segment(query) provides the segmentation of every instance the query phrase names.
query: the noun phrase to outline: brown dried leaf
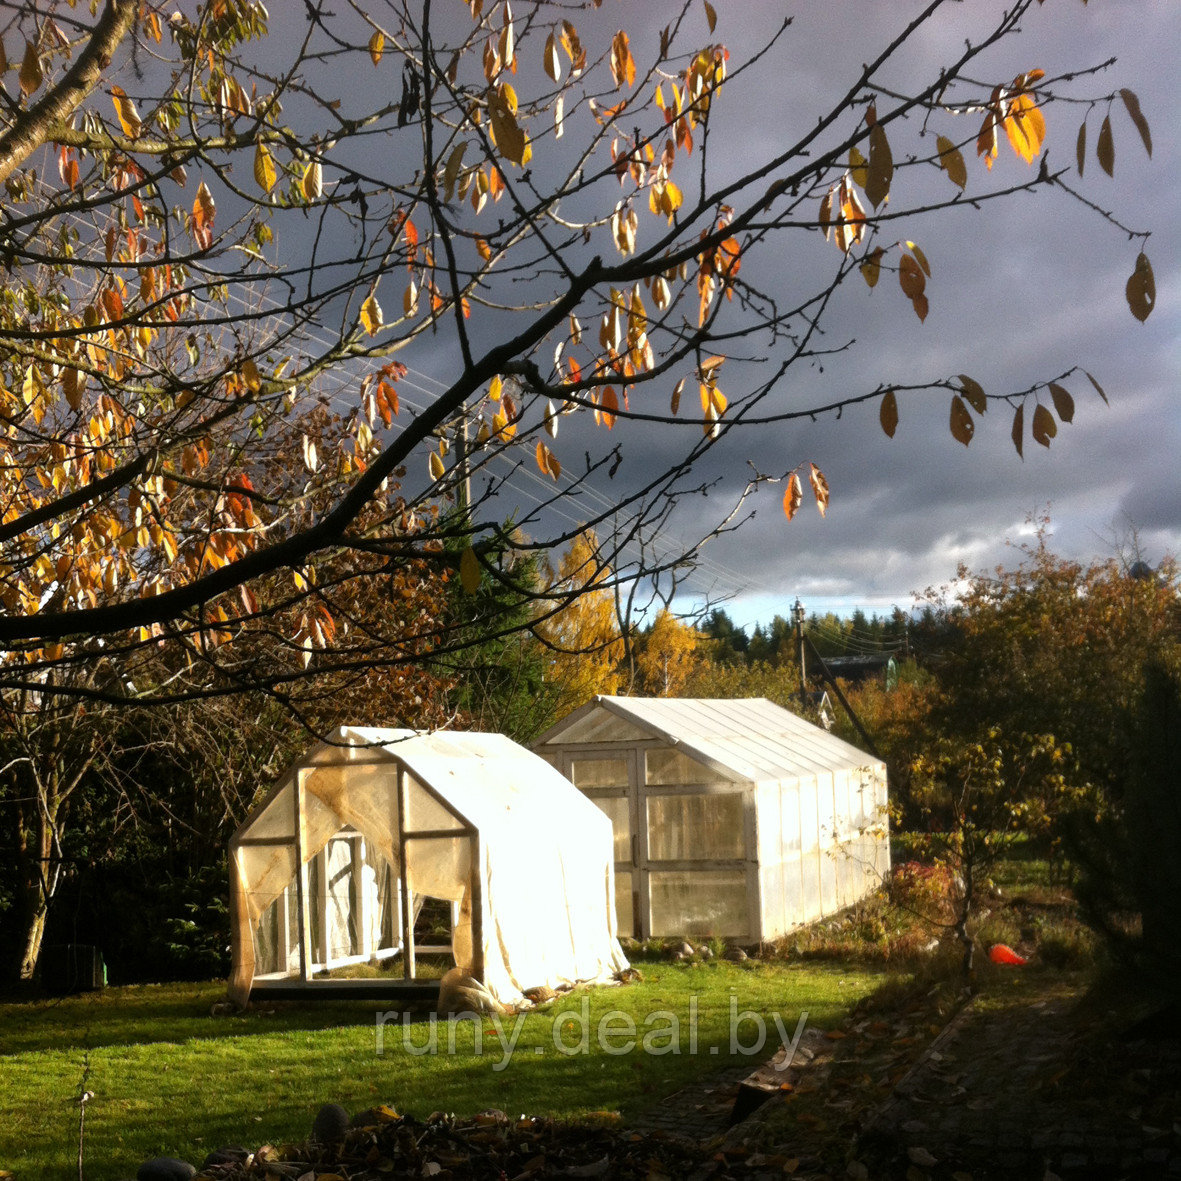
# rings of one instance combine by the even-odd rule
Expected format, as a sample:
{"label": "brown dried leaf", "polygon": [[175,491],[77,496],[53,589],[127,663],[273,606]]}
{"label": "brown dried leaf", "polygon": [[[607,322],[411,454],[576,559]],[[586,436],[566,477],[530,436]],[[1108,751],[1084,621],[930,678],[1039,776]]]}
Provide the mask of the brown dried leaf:
{"label": "brown dried leaf", "polygon": [[783,510],[787,520],[791,521],[802,503],[802,486],[797,472],[792,472],[788,480],[783,501]]}
{"label": "brown dried leaf", "polygon": [[974,423],[967,408],[959,395],[954,395],[951,403],[950,418],[950,430],[953,437],[966,447],[970,444],[974,434]]}
{"label": "brown dried leaf", "polygon": [[1149,125],[1141,110],[1138,98],[1134,92],[1126,88],[1121,88],[1119,92],[1130,117],[1139,132],[1147,153],[1151,159],[1152,153],[1152,140]]}
{"label": "brown dried leaf", "polygon": [[904,294],[913,301],[924,292],[926,279],[921,267],[915,258],[909,254],[904,253],[901,257],[899,265],[899,281]]}
{"label": "brown dried leaf", "polygon": [[43,74],[39,55],[35,46],[31,42],[26,41],[24,55],[18,78],[21,91],[24,95],[29,96],[36,92],[42,84]]}
{"label": "brown dried leaf", "polygon": [[966,374],[958,375],[961,386],[961,391],[977,414],[984,414],[987,408],[987,399],[984,391],[980,384]]}
{"label": "brown dried leaf", "polygon": [[817,507],[822,517],[825,516],[830,497],[829,486],[825,476],[814,464],[810,464],[810,483],[816,501]]}
{"label": "brown dried leaf", "polygon": [[880,124],[875,122],[870,131],[870,149],[867,182],[864,187],[867,196],[876,209],[888,198],[894,170],[892,154],[885,131]]}
{"label": "brown dried leaf", "polygon": [[1081,178],[1084,174],[1084,170],[1086,147],[1086,125],[1085,120],[1080,126],[1076,142],[1076,160],[1078,173]]}
{"label": "brown dried leaf", "polygon": [[1074,414],[1074,400],[1067,390],[1057,383],[1049,383],[1049,389],[1055,410],[1059,419],[1066,423],[1072,423]]}
{"label": "brown dried leaf", "polygon": [[1114,164],[1114,148],[1110,117],[1108,114],[1103,120],[1097,142],[1097,157],[1103,169],[1109,176],[1113,176]]}
{"label": "brown dried leaf", "polygon": [[1141,252],[1137,258],[1134,271],[1127,281],[1125,291],[1128,304],[1132,313],[1139,321],[1144,322],[1152,312],[1156,301],[1155,281],[1151,264],[1145,253]]}
{"label": "brown dried leaf", "polygon": [[1086,376],[1102,399],[1105,404],[1109,404],[1108,398],[1104,390],[1093,376],[1088,371],[1084,370]]}
{"label": "brown dried leaf", "polygon": [[610,66],[616,87],[630,86],[634,84],[636,73],[636,66],[630,50],[629,39],[625,31],[619,30],[615,35],[612,41],[610,56]]}
{"label": "brown dried leaf", "polygon": [[896,393],[892,390],[888,390],[882,399],[879,416],[882,428],[888,437],[893,438],[898,424],[899,419]]}
{"label": "brown dried leaf", "polygon": [[1013,421],[1011,434],[1012,440],[1019,456],[1023,459],[1023,430],[1024,408],[1023,404],[1018,406],[1015,412]]}
{"label": "brown dried leaf", "polygon": [[1057,434],[1057,425],[1051,412],[1043,405],[1039,403],[1036,408],[1033,416],[1031,433],[1035,441],[1048,448],[1051,440]]}

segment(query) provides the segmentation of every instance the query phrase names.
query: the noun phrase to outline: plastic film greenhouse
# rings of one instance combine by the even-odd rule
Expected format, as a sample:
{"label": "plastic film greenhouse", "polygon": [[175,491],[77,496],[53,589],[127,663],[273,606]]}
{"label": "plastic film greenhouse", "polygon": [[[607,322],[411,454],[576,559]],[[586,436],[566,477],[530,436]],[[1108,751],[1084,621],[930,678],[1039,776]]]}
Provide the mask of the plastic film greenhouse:
{"label": "plastic film greenhouse", "polygon": [[881,884],[889,866],[886,769],[881,761],[767,700],[651,699],[599,696],[549,730],[533,747],[609,817],[613,825],[618,931],[641,938],[677,935],[714,936],[749,942],[768,940],[850,905]]}
{"label": "plastic film greenhouse", "polygon": [[[444,953],[504,1004],[518,1000],[526,988],[607,979],[626,965],[615,932],[612,839],[610,821],[551,766],[505,737],[495,734],[342,728],[306,753],[252,813],[231,840],[232,999],[244,1004],[252,994],[377,993],[385,996],[427,994],[438,982],[419,980],[418,957],[428,952]],[[425,904],[443,916],[444,933],[425,947],[415,934]]]}

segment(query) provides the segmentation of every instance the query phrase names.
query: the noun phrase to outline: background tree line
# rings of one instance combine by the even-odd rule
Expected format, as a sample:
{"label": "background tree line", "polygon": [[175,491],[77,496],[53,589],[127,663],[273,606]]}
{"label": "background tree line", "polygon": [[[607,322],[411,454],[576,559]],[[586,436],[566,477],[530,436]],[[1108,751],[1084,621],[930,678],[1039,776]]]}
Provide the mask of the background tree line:
{"label": "background tree line", "polygon": [[[477,595],[466,594],[455,577],[382,587],[354,605],[353,626],[396,610],[437,612],[463,639],[454,649],[424,650],[415,669],[402,665],[328,674],[303,707],[302,726],[268,693],[237,699],[205,698],[137,712],[49,697],[33,712],[6,698],[0,728],[5,771],[0,802],[23,820],[5,833],[32,833],[9,846],[0,882],[7,960],[28,976],[47,922],[50,941],[97,940],[121,978],[216,973],[224,965],[224,847],[234,827],[308,737],[338,724],[451,725],[500,730],[525,743],[597,693],[714,697],[765,696],[816,721],[815,702],[801,702],[794,624],[783,614],[746,635],[720,607],[689,620],[661,607],[641,626],[621,627],[615,586],[591,536],[581,536],[552,566],[507,543]],[[1141,912],[1168,931],[1177,925],[1155,905],[1161,881],[1177,877],[1178,770],[1166,757],[1180,739],[1175,715],[1181,658],[1176,570],[1112,560],[1083,564],[1054,555],[1045,522],[1013,566],[984,573],[958,570],[955,593],[932,591],[915,615],[808,617],[804,628],[828,657],[875,650],[894,657],[894,676],[881,667],[841,685],[889,766],[895,828],[927,836],[927,853],[986,876],[990,861],[1014,835],[1040,843],[1073,878],[1090,919],[1116,943],[1134,950]],[[834,731],[857,745],[862,740],[834,701]],[[492,624],[509,614],[515,623],[499,633]]]}

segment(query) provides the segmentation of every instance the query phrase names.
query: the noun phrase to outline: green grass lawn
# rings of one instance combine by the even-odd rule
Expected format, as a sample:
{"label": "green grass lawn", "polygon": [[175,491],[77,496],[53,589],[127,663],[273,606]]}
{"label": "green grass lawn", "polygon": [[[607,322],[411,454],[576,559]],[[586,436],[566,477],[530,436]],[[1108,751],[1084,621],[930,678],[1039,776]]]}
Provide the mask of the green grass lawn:
{"label": "green grass lawn", "polygon": [[[0,1069],[4,1116],[0,1121],[0,1166],[22,1180],[76,1175],[79,1093],[86,1073],[85,1163],[87,1181],[130,1177],[145,1157],[171,1154],[199,1163],[207,1151],[220,1146],[305,1139],[319,1104],[337,1101],[353,1112],[382,1102],[422,1117],[437,1109],[467,1115],[488,1107],[568,1118],[604,1111],[632,1115],[695,1077],[741,1060],[756,1065],[775,1048],[747,1057],[730,1045],[736,1016],[750,1010],[778,1038],[771,1016],[777,1014],[790,1037],[803,1010],[812,1026],[831,1028],[882,981],[881,968],[823,963],[679,963],[641,960],[642,983],[577,991],[539,1012],[500,1019],[504,1039],[515,1039],[509,1055],[491,1017],[475,1025],[469,1020],[436,1025],[437,1052],[427,1052],[432,1027],[421,1014],[405,1026],[397,1015],[382,1024],[383,1053],[378,1054],[377,1009],[372,1002],[285,1004],[230,1017],[210,1017],[210,1006],[225,994],[221,983],[128,987],[52,1002],[0,1006]],[[759,1023],[748,1017],[736,1029],[743,1047],[756,1041]],[[561,1053],[556,1038],[575,1052]]]}

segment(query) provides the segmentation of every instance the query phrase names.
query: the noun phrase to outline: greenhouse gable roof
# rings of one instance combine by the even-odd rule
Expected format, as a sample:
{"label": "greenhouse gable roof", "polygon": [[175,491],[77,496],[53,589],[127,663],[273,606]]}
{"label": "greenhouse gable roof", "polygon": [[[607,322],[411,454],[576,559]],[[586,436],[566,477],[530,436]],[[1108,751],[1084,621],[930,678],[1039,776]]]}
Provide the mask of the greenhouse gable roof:
{"label": "greenhouse gable roof", "polygon": [[[624,697],[602,695],[553,728],[538,743],[538,748],[561,741],[577,741],[580,724],[605,711],[631,728],[636,727],[683,750],[685,754],[735,778],[758,781],[795,778],[838,768],[852,768],[876,764],[880,760],[766,699],[712,699]],[[602,736],[606,728],[596,724],[594,729]]]}

